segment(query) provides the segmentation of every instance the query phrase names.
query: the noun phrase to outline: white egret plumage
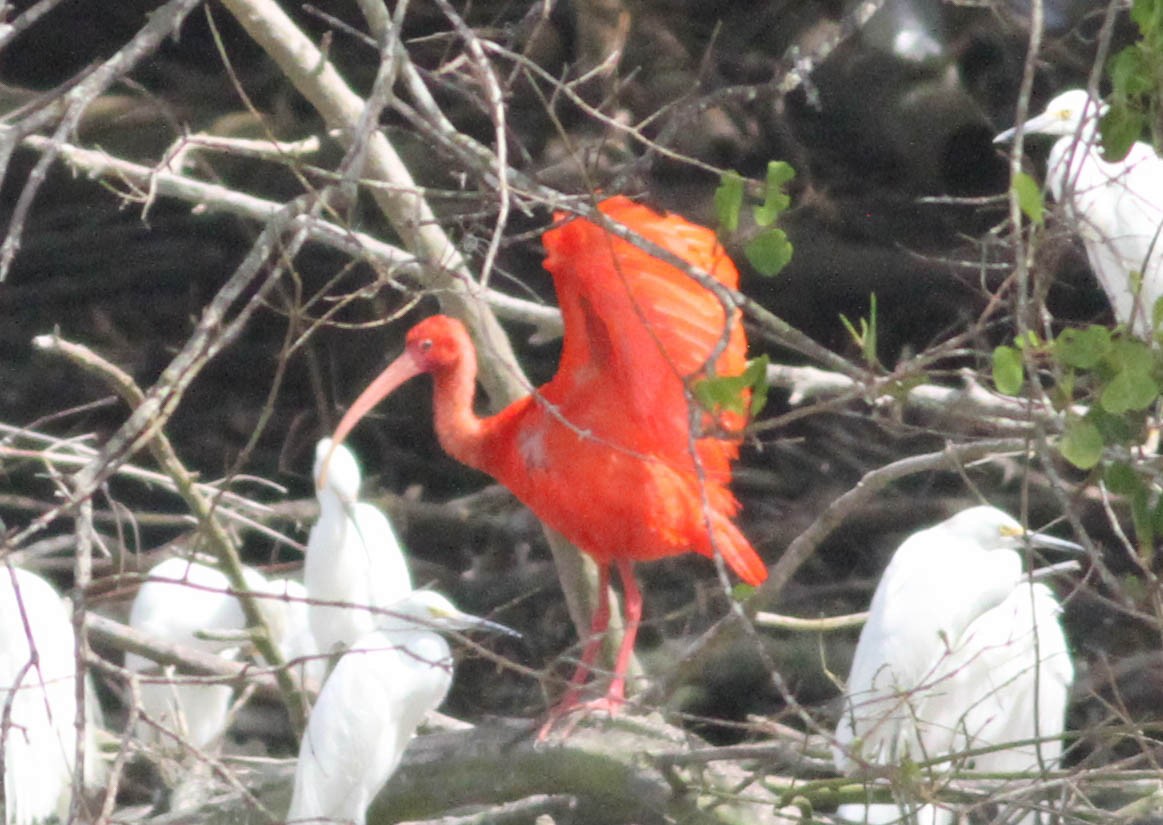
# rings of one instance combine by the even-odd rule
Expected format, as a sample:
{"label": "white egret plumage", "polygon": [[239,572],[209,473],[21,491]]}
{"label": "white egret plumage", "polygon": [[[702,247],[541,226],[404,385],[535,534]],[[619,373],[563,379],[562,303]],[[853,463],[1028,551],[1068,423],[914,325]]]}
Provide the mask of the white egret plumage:
{"label": "white egret plumage", "polygon": [[[31,825],[57,817],[64,822],[68,817],[74,779],[76,748],[76,722],[77,654],[69,607],[50,584],[30,571],[0,564],[0,751],[3,755],[4,825]],[[88,700],[84,775],[86,788],[99,786],[104,772],[93,733],[97,706]],[[86,685],[87,697],[92,695],[91,685]]]}
{"label": "white egret plumage", "polygon": [[[1136,142],[1123,160],[1108,163],[1101,155],[1098,126],[1106,107],[1081,88],[1063,92],[1050,101],[1044,112],[1023,124],[1024,134],[1057,136],[1048,158],[1046,178],[1049,189],[1083,242],[1092,268],[1113,309],[1115,318],[1140,337],[1151,338],[1153,307],[1163,292],[1163,161],[1148,144]],[[1000,133],[994,142],[1011,140],[1017,128]]]}
{"label": "white egret plumage", "polygon": [[310,625],[310,607],[307,589],[302,583],[289,579],[271,579],[263,590],[279,598],[266,600],[267,614],[277,616],[276,643],[285,661],[295,664],[301,682],[316,689],[322,686],[326,673],[326,658],[320,652]]}
{"label": "white egret plumage", "polygon": [[391,615],[380,615],[377,628],[362,637],[343,654],[320,692],[301,743],[291,805],[285,821],[289,823],[343,822],[364,825],[368,806],[398,766],[404,750],[427,713],[441,704],[452,682],[452,659],[448,644],[438,631],[481,628],[511,632],[504,627],[459,611],[443,595],[430,591],[413,591],[389,608]]}
{"label": "white egret plumage", "polygon": [[[994,507],[973,507],[906,539],[894,554],[874,594],[868,619],[857,645],[836,733],[835,760],[841,771],[855,772],[861,763],[888,765],[935,760],[972,749],[1040,739],[1037,745],[1025,743],[972,757],[972,766],[978,770],[1034,771],[1055,766],[1060,753],[1065,709],[1073,668],[1058,617],[1061,609],[1049,589],[1024,577],[1020,552],[1023,530],[1018,522]],[[844,805],[838,813],[847,820],[875,822],[896,821],[904,814],[931,825],[953,822],[953,811],[933,805],[914,805],[904,799],[897,805]],[[1077,550],[1074,544],[1037,533],[1026,536],[1031,544]]]}
{"label": "white egret plumage", "polygon": [[[233,659],[241,653],[236,642],[199,638],[199,631],[223,632],[244,630],[248,625],[244,612],[225,575],[214,567],[180,558],[170,558],[152,568],[137,594],[130,611],[130,626],[158,640],[187,646]],[[171,668],[163,668],[168,676],[143,678],[140,688],[142,710],[150,719],[199,749],[204,749],[217,743],[225,730],[233,688],[223,684],[198,684],[199,677],[174,677]],[[151,671],[156,667],[152,660],[129,652],[126,656],[126,669],[137,672]],[[244,572],[250,589],[262,593],[269,585],[261,574],[249,568]],[[142,725],[143,738],[168,745],[172,740],[158,734],[154,727]]]}
{"label": "white egret plumage", "polygon": [[[325,478],[321,478],[332,441],[324,438],[317,445],[313,472],[321,514],[310,532],[305,559],[304,582],[311,600],[310,621],[319,649],[325,653],[351,645],[377,626],[376,610],[388,607],[411,591],[410,575],[397,539],[386,516],[373,505],[358,501],[361,479],[360,468],[353,454],[342,444],[333,451]],[[318,602],[342,603],[351,607]]]}

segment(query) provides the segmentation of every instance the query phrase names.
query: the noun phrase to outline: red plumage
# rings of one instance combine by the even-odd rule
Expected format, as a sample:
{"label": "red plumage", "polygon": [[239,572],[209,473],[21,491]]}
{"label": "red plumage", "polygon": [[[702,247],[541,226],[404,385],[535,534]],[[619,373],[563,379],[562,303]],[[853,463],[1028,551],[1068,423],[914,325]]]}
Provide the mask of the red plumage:
{"label": "red plumage", "polygon": [[[428,317],[408,333],[405,351],[355,402],[333,436],[338,444],[360,417],[403,382],[424,371],[433,375],[436,432],[444,449],[454,457],[497,478],[545,522],[601,564],[606,582],[610,564],[617,564],[626,584],[629,646],[640,605],[628,563],[690,551],[712,556],[716,551],[745,582],[758,585],[767,575],[762,560],[730,520],[739,506],[727,487],[745,417],[728,411],[692,413],[691,383],[707,375],[709,359],[715,354],[713,374],[727,377],[744,371],[747,342],[737,311],[730,320],[717,296],[681,271],[585,219],[571,219],[547,231],[543,238],[566,328],[558,372],[545,386],[494,415],[480,420],[472,411],[477,365],[475,351],[463,324],[445,316]],[[738,287],[738,273],[712,232],[674,215],[662,216],[621,196],[601,202],[599,212],[706,272],[730,289]],[[628,647],[621,654],[608,702],[619,703]],[[574,681],[579,685],[597,649],[594,640]]]}

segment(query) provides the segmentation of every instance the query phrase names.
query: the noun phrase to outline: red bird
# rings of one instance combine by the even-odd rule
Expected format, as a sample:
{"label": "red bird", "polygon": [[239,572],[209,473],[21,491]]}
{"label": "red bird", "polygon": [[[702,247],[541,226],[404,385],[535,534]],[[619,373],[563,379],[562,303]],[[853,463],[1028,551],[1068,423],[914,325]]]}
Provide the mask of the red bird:
{"label": "red bird", "polygon": [[[624,702],[625,676],[641,615],[642,601],[630,563],[691,551],[711,557],[717,553],[746,582],[756,586],[767,577],[765,565],[730,519],[740,508],[727,486],[745,416],[725,411],[692,416],[691,382],[708,374],[708,362],[715,353],[714,375],[735,376],[744,370],[747,342],[738,317],[727,325],[723,306],[710,291],[679,270],[585,219],[574,219],[545,232],[543,239],[565,323],[560,365],[553,379],[532,394],[483,420],[472,412],[478,364],[475,349],[462,323],[441,314],[419,322],[407,335],[405,350],[356,400],[333,434],[338,445],[362,417],[406,380],[425,372],[433,376],[435,431],[446,453],[502,482],[543,521],[592,557],[601,568],[600,599],[577,671],[554,717],[578,704],[579,688],[587,678],[609,620],[608,588],[611,566],[616,564],[625,589],[625,633],[605,700],[591,704],[613,710]],[[674,215],[662,216],[621,196],[600,203],[599,212],[712,275],[728,288],[738,288],[738,273],[711,231]]]}

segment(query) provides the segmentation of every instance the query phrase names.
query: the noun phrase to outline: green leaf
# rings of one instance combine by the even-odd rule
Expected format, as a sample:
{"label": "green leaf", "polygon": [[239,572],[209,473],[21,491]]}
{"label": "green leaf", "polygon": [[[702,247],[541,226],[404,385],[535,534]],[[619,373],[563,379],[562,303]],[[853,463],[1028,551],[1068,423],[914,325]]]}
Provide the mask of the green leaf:
{"label": "green leaf", "polygon": [[1061,411],[1070,407],[1075,402],[1075,388],[1077,381],[1077,375],[1074,369],[1068,368],[1062,370],[1057,382],[1048,389],[1052,404],[1055,410]]}
{"label": "green leaf", "polygon": [[875,367],[879,365],[877,348],[878,344],[877,319],[877,301],[875,293],[870,293],[870,308],[868,318],[859,319],[860,327],[859,332],[853,323],[843,314],[839,316],[842,323],[860,349],[865,362],[870,366]]}
{"label": "green leaf", "polygon": [[1116,415],[1130,411],[1144,410],[1154,402],[1159,393],[1158,386],[1149,372],[1137,369],[1127,369],[1117,373],[1103,390],[1100,399],[1101,406],[1108,412]]}
{"label": "green leaf", "polygon": [[747,380],[752,392],[750,408],[748,412],[750,417],[754,418],[765,406],[770,388],[767,377],[767,371],[770,361],[769,357],[765,354],[750,361],[742,376]]}
{"label": "green leaf", "polygon": [[1017,195],[1019,206],[1028,219],[1039,225],[1043,224],[1044,214],[1044,206],[1040,188],[1035,180],[1029,175],[1023,172],[1017,172],[1014,176],[1012,186]]}
{"label": "green leaf", "polygon": [[1021,356],[1018,350],[1012,347],[1002,345],[995,348],[992,358],[993,366],[993,381],[998,391],[1004,395],[1015,396],[1019,394],[1024,380],[1024,371]]}
{"label": "green leaf", "polygon": [[745,601],[752,596],[756,589],[754,586],[741,582],[737,582],[732,588],[731,593],[731,597],[734,601],[739,602]]}
{"label": "green leaf", "polygon": [[1059,445],[1060,452],[1066,460],[1080,469],[1087,470],[1093,468],[1101,459],[1104,447],[1102,436],[1092,422],[1085,419],[1075,419],[1068,424]]}
{"label": "green leaf", "polygon": [[1104,327],[1093,325],[1083,329],[1066,329],[1055,340],[1054,351],[1061,363],[1080,369],[1093,369],[1111,351],[1111,338],[1110,331]]}
{"label": "green leaf", "polygon": [[1124,115],[1134,110],[1130,99],[1144,93],[1149,87],[1149,67],[1146,55],[1137,45],[1130,45],[1123,48],[1111,58],[1108,69],[1114,91],[1110,100],[1111,110],[1121,110]]}
{"label": "green leaf", "polygon": [[1147,36],[1159,25],[1160,14],[1163,13],[1163,8],[1157,0],[1134,0],[1131,7],[1130,16],[1139,28],[1142,35]]}
{"label": "green leaf", "polygon": [[1163,297],[1159,297],[1155,302],[1152,308],[1152,329],[1157,331],[1163,323]]}
{"label": "green leaf", "polygon": [[769,388],[767,377],[768,356],[764,355],[749,362],[743,372],[734,376],[712,376],[696,381],[693,386],[694,395],[699,404],[708,410],[725,410],[741,414],[745,412],[745,393],[750,390],[750,402],[746,410],[752,416],[765,404]]}
{"label": "green leaf", "polygon": [[875,293],[870,293],[870,302],[869,317],[863,338],[862,353],[866,362],[871,366],[879,364],[878,357],[878,310],[877,297]]}
{"label": "green leaf", "polygon": [[1109,64],[1113,87],[1109,102],[1112,108],[1120,109],[1127,113],[1143,114],[1144,109],[1142,99],[1151,95],[1156,81],[1152,74],[1152,68],[1158,61],[1157,46],[1152,46],[1144,42],[1139,42],[1126,47],[1118,52]]}
{"label": "green leaf", "polygon": [[1015,344],[1018,348],[1023,350],[1028,349],[1036,349],[1041,346],[1041,342],[1037,332],[1031,329],[1022,334],[1018,335],[1015,339]]}
{"label": "green leaf", "polygon": [[742,390],[746,387],[739,376],[715,376],[697,380],[693,386],[694,396],[701,406],[708,410],[724,409],[739,413],[743,412]]}
{"label": "green leaf", "polygon": [[1149,546],[1153,541],[1154,534],[1152,513],[1150,506],[1148,490],[1144,487],[1132,493],[1129,499],[1132,519],[1135,529],[1136,537],[1139,547]]}
{"label": "green leaf", "polygon": [[1138,140],[1146,123],[1143,115],[1124,106],[1111,106],[1111,108],[1101,119],[1101,127],[1103,154],[1108,162],[1115,162],[1125,158],[1134,142]]}
{"label": "green leaf", "polygon": [[765,198],[762,206],[758,206],[753,210],[754,220],[758,226],[765,227],[773,223],[790,205],[790,196],[786,194],[784,186],[795,177],[795,169],[784,161],[772,161],[768,163],[765,188]]}
{"label": "green leaf", "polygon": [[776,275],[783,269],[792,258],[793,250],[792,245],[783,231],[777,228],[771,228],[761,233],[748,242],[744,250],[746,257],[753,267],[762,275],[769,277]]}
{"label": "green leaf", "polygon": [[714,204],[716,215],[721,231],[729,234],[738,231],[739,219],[743,201],[744,189],[744,180],[736,171],[730,170],[723,173],[720,183],[714,194]]}
{"label": "green leaf", "polygon": [[1133,424],[1126,415],[1114,415],[1104,410],[1100,404],[1093,404],[1090,409],[1087,418],[1099,431],[1105,444],[1123,444],[1140,443],[1142,439],[1142,416],[1138,417]]}
{"label": "green leaf", "polygon": [[1112,344],[1107,361],[1118,371],[1131,371],[1147,373],[1152,371],[1155,357],[1147,343],[1135,338],[1122,337],[1117,339],[1112,339]]}
{"label": "green leaf", "polygon": [[1104,469],[1103,477],[1105,485],[1112,494],[1123,496],[1131,495],[1143,488],[1144,482],[1131,466],[1125,462],[1113,462]]}

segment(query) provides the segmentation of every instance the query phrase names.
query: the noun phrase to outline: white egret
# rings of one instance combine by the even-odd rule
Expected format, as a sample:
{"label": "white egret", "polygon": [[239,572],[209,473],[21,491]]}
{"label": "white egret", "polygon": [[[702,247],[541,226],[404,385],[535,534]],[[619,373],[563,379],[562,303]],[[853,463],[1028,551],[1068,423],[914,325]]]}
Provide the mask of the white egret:
{"label": "white egret", "polygon": [[[243,631],[248,625],[241,603],[231,592],[228,578],[216,568],[181,558],[170,558],[155,566],[137,593],[130,612],[130,626],[158,640],[187,646],[233,659],[241,653],[236,643],[197,637],[199,631]],[[225,730],[232,688],[223,684],[198,684],[198,677],[168,681],[171,677],[151,677],[140,684],[142,710],[150,719],[202,750],[216,744]],[[126,668],[137,673],[155,668],[152,660],[129,652],[126,656]],[[254,591],[265,592],[270,586],[258,572],[248,568],[245,573],[248,585]],[[164,743],[170,740],[143,726],[144,738]],[[172,667],[164,671],[172,674]]]}
{"label": "white egret", "polygon": [[264,591],[279,598],[265,601],[266,613],[278,616],[277,627],[272,629],[277,637],[276,643],[286,662],[294,662],[301,682],[306,686],[320,688],[326,675],[326,659],[320,652],[310,625],[310,609],[308,593],[305,585],[290,579],[274,579],[269,581]]}
{"label": "white egret", "polygon": [[[1052,739],[1063,732],[1065,707],[1073,669],[1058,618],[1060,609],[1050,590],[1023,577],[1020,544],[1024,533],[1019,523],[994,507],[973,507],[906,539],[895,552],[874,594],[868,619],[857,644],[836,736],[835,760],[841,771],[853,772],[861,762],[887,765],[940,759],[966,750],[1031,739],[1044,739],[1039,746],[1024,744],[972,757],[972,766],[979,770],[1031,771],[1056,765],[1062,744]],[[843,805],[837,813],[845,819],[880,823],[898,820],[903,814],[931,825],[953,822],[953,811],[932,805],[913,805],[902,799],[900,805]],[[1078,550],[1073,543],[1036,533],[1027,535],[1032,545]]]}
{"label": "white egret", "polygon": [[[1024,133],[1058,136],[1049,154],[1046,175],[1049,189],[1085,245],[1089,262],[1112,307],[1116,320],[1140,337],[1150,339],[1152,332],[1152,313],[1156,301],[1163,296],[1163,238],[1159,237],[1163,221],[1163,161],[1147,143],[1135,143],[1124,160],[1111,163],[1102,159],[1097,125],[1106,107],[1080,88],[1063,93],[1052,99],[1044,112],[1023,124]],[[1009,129],[995,137],[995,143],[1012,139],[1017,129]]]}
{"label": "white egret", "polygon": [[[4,825],[30,825],[57,817],[63,822],[68,818],[75,763],[76,745],[76,647],[69,607],[50,584],[32,572],[0,564],[0,720],[0,745],[4,766]],[[86,701],[85,786],[99,787],[104,773],[93,735],[98,711],[95,701]],[[86,684],[87,696],[92,696],[91,685]]]}
{"label": "white egret", "polygon": [[484,628],[511,633],[507,628],[459,611],[445,597],[432,591],[413,591],[388,608],[392,615],[380,615],[378,628],[360,638],[342,656],[325,683],[313,709],[300,748],[292,800],[286,819],[288,823],[310,822],[365,823],[367,808],[397,767],[405,749],[426,714],[441,705],[453,679],[450,647],[437,631]]}
{"label": "white egret", "polygon": [[[331,457],[325,479],[320,479],[332,442],[324,438],[317,445],[313,470],[321,514],[310,532],[305,559],[304,582],[311,600],[310,621],[320,651],[330,653],[337,647],[348,647],[377,627],[376,611],[394,603],[411,591],[411,579],[399,544],[387,518],[373,505],[358,501],[362,473],[354,456],[344,445],[337,447]],[[351,607],[321,604],[315,602],[342,603]]]}

